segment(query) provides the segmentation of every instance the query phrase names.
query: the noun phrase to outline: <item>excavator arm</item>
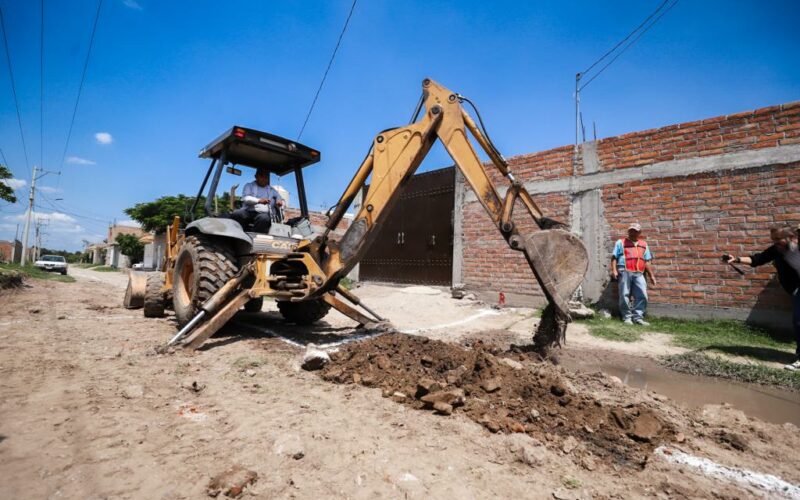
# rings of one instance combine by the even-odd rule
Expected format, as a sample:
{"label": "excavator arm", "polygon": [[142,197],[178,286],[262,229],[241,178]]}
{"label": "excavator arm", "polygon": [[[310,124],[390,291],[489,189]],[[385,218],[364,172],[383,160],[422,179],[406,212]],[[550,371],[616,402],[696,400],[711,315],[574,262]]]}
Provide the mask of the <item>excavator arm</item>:
{"label": "excavator arm", "polygon": [[[588,266],[587,252],[579,238],[565,230],[564,225],[545,217],[523,184],[515,178],[506,161],[461,105],[466,99],[427,78],[423,83],[423,104],[425,112],[420,120],[407,126],[384,131],[374,139],[371,150],[359,168],[330,216],[319,246],[321,267],[330,283],[337,283],[358,263],[379,233],[379,229],[402,192],[405,182],[413,175],[436,140],[440,140],[495,225],[510,247],[523,253],[550,305],[545,312],[535,343],[543,349],[560,342],[569,321],[568,301],[583,279]],[[371,181],[353,222],[337,245],[327,241],[328,234],[337,227],[358,192],[364,188],[368,179]],[[499,193],[469,139],[470,134],[509,183],[504,196]],[[521,234],[513,219],[513,210],[519,200],[540,230],[528,235]],[[320,293],[329,288],[322,284]]]}

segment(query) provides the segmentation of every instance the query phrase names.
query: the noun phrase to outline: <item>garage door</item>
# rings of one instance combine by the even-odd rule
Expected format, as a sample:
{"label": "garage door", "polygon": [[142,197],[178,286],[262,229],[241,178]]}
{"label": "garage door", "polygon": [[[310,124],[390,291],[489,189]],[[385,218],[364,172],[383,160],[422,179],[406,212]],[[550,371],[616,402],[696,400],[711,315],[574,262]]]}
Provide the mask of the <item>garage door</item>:
{"label": "garage door", "polygon": [[416,175],[412,177],[373,245],[361,263],[359,275],[361,280],[436,285],[452,285],[453,217],[455,169],[451,167]]}

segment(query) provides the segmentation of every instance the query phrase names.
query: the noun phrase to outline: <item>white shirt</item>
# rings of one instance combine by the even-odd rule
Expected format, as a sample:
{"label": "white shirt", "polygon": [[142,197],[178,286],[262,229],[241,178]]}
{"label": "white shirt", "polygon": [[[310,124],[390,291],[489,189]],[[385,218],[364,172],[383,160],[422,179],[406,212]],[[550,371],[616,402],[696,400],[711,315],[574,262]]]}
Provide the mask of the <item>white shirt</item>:
{"label": "white shirt", "polygon": [[[257,212],[267,212],[271,211],[271,206],[277,201],[284,201],[279,192],[271,186],[267,185],[263,187],[259,186],[255,180],[246,184],[243,189],[242,196],[243,206],[249,210],[253,210]],[[270,200],[270,204],[259,204],[258,200],[264,198]]]}

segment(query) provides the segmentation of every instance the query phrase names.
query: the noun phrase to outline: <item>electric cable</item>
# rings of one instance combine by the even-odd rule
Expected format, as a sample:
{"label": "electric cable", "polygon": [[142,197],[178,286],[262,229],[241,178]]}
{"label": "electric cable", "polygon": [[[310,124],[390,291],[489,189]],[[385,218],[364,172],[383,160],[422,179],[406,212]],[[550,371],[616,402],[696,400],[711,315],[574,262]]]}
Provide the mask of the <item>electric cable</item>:
{"label": "electric cable", "polygon": [[312,103],[298,135],[296,140],[299,141],[303,133],[312,113],[325,81],[330,70],[344,35],[346,31],[358,0],[353,0],[350,10],[334,49],[319,86],[313,99]]}
{"label": "electric cable", "polygon": [[664,2],[660,4],[658,8],[654,11],[639,25],[624,38],[613,47],[605,53],[585,70],[579,74],[584,75],[590,71],[599,63],[614,51],[638,31],[657,13],[670,1],[668,0],[664,0]]}
{"label": "electric cable", "polygon": [[44,105],[44,0],[41,0],[40,5],[41,3],[40,44],[40,167],[44,168],[43,154],[44,144],[43,138],[44,134],[44,111],[43,113]]}
{"label": "electric cable", "polygon": [[95,16],[86,57],[84,63],[80,82],[70,123],[66,141],[59,168],[63,166],[65,160],[69,145],[79,103],[86,76],[92,50],[93,44],[100,15],[103,0],[99,0]]}
{"label": "electric cable", "polygon": [[93,221],[97,223],[107,223],[107,219],[102,219],[75,212],[75,211],[65,207],[58,204],[53,200],[47,196],[40,193],[44,201],[53,209],[65,214],[86,220]]}
{"label": "electric cable", "polygon": [[10,80],[13,94],[18,122],[23,149],[26,164],[26,168],[29,172],[30,168],[22,123],[17,94],[16,91],[9,48],[7,34],[4,22],[4,17],[2,7],[0,7],[0,28],[2,28],[7,64],[10,76]]}
{"label": "electric cable", "polygon": [[675,1],[657,17],[629,43],[624,47],[605,65],[599,70],[585,83],[577,90],[580,92],[593,81],[606,69],[612,64],[629,48],[633,45],[651,28],[665,15],[681,0],[673,0]]}

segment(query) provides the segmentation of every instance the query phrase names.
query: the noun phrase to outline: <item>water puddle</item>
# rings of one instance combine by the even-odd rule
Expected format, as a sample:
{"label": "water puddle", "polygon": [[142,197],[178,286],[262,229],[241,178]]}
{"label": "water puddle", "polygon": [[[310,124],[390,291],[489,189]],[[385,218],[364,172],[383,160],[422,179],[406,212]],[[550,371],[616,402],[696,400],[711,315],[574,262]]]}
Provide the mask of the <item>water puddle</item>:
{"label": "water puddle", "polygon": [[603,353],[602,359],[586,359],[585,355],[568,355],[563,357],[561,361],[569,369],[591,372],[599,370],[607,374],[619,377],[623,382],[632,387],[654,391],[686,405],[697,407],[709,404],[727,403],[749,415],[771,423],[782,424],[788,421],[800,427],[800,393],[770,387],[686,374],[665,369],[654,361],[647,358]]}

